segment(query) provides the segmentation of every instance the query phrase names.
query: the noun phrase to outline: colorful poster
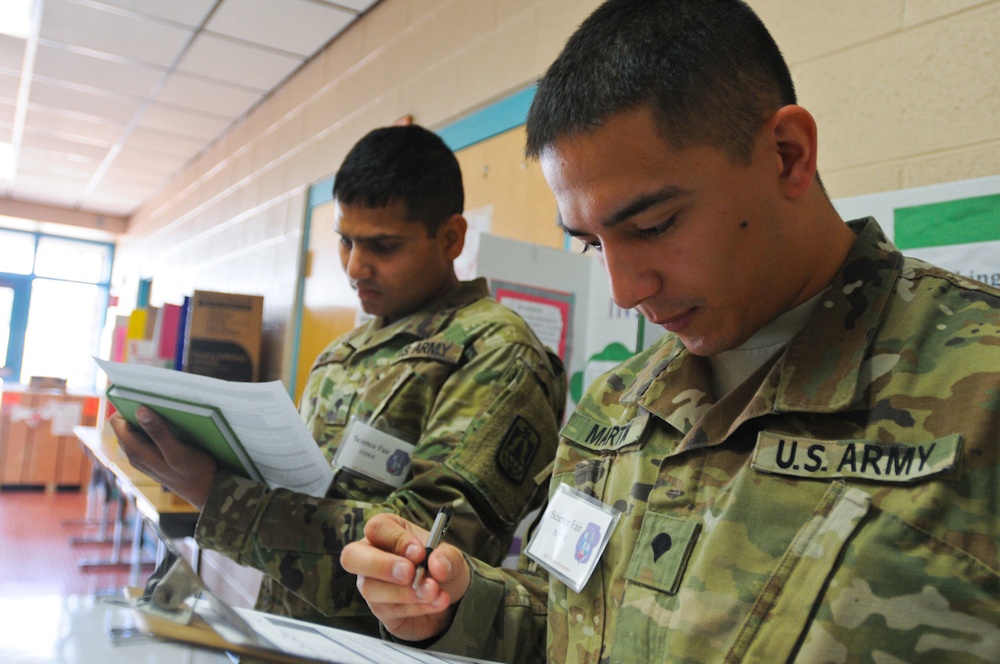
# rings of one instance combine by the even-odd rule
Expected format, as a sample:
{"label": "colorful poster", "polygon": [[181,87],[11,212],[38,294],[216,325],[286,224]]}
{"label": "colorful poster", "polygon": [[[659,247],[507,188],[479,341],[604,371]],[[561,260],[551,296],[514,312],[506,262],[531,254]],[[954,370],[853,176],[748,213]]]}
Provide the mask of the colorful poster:
{"label": "colorful poster", "polygon": [[994,287],[1000,287],[1000,193],[937,203],[896,208],[894,221],[895,244],[908,255],[914,256],[972,279],[984,282]]}
{"label": "colorful poster", "polygon": [[574,297],[572,293],[556,291],[496,280],[492,280],[493,293],[497,301],[518,313],[527,323],[544,344],[555,351],[563,361],[567,364],[571,349],[571,321]]}

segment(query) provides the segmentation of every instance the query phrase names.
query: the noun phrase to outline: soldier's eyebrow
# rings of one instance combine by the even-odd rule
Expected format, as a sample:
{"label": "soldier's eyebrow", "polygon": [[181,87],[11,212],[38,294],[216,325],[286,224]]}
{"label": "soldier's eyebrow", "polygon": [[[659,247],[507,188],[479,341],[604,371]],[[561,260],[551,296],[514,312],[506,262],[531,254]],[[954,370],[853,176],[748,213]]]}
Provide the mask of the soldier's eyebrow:
{"label": "soldier's eyebrow", "polygon": [[[601,221],[600,225],[606,229],[611,229],[632,218],[658,205],[669,203],[687,194],[690,190],[674,185],[668,185],[655,191],[640,194],[628,201]],[[560,218],[559,225],[565,233],[573,237],[578,237],[589,233],[569,227]]]}
{"label": "soldier's eyebrow", "polygon": [[389,240],[405,239],[407,236],[399,234],[381,233],[372,235],[351,235],[343,232],[335,228],[335,232],[342,237],[354,242],[360,243],[377,242]]}

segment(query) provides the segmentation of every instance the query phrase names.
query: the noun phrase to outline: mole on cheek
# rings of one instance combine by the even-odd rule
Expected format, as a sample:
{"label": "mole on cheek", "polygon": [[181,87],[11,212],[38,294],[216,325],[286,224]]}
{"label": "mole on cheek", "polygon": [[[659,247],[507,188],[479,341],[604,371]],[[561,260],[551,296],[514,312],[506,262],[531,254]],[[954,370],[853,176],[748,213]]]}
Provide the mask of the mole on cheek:
{"label": "mole on cheek", "polygon": [[749,224],[747,221],[742,221],[739,226],[741,229],[745,229],[748,228]]}

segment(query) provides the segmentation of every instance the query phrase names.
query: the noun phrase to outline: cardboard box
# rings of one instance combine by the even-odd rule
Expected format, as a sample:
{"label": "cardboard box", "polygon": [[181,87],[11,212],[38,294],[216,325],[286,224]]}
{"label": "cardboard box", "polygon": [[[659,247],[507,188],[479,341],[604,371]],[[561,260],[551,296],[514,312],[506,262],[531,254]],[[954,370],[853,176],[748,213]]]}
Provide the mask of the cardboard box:
{"label": "cardboard box", "polygon": [[196,290],[190,300],[190,308],[186,320],[183,369],[187,372],[235,381],[255,381],[259,379],[260,365],[263,296],[256,296]]}

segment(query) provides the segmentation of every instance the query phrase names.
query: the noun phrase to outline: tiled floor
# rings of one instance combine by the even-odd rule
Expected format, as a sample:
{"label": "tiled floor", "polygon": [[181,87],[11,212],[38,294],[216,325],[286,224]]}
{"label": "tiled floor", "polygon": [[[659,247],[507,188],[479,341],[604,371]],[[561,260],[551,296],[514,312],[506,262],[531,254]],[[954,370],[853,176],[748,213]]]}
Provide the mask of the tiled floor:
{"label": "tiled floor", "polygon": [[[57,493],[2,491],[0,495],[0,598],[85,594],[120,588],[128,583],[128,566],[100,567],[86,571],[79,568],[78,561],[82,559],[108,560],[113,550],[109,544],[70,545],[70,537],[98,536],[98,529],[83,522],[88,513],[86,493]],[[127,560],[127,538],[122,557]]]}

